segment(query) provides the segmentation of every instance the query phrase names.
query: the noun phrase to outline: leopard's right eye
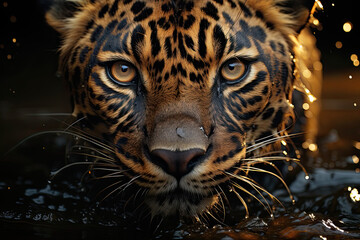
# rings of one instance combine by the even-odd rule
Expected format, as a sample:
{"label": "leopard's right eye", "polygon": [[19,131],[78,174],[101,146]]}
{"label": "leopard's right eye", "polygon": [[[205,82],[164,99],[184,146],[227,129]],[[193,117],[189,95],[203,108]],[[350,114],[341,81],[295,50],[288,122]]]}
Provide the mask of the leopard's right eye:
{"label": "leopard's right eye", "polygon": [[243,78],[244,75],[246,74],[247,66],[245,63],[240,60],[236,58],[229,60],[221,67],[221,75],[225,81],[226,81],[229,83],[238,81]]}
{"label": "leopard's right eye", "polygon": [[134,80],[137,74],[137,72],[134,66],[130,63],[123,61],[116,61],[111,64],[108,68],[108,74],[112,80],[116,82],[116,83],[128,85],[130,83]]}

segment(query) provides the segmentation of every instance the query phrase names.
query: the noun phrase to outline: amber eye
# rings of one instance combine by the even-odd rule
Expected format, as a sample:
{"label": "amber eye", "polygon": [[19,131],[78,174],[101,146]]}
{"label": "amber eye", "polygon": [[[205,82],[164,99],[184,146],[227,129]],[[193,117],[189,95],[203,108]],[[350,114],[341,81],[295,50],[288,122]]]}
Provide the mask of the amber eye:
{"label": "amber eye", "polygon": [[131,64],[124,61],[117,61],[112,64],[109,70],[109,73],[113,79],[114,80],[117,82],[122,83],[130,83],[135,78],[136,74],[136,69]]}
{"label": "amber eye", "polygon": [[238,59],[231,59],[226,62],[223,65],[221,69],[221,74],[223,78],[227,81],[232,82],[239,80],[245,75],[246,71],[246,64],[241,61]]}

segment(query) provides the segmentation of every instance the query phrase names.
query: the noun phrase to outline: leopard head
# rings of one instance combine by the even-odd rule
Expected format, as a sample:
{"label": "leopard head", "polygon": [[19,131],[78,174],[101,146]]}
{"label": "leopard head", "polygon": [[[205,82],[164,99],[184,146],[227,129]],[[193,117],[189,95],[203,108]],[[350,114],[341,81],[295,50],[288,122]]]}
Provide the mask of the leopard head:
{"label": "leopard head", "polygon": [[306,22],[309,14],[308,8],[301,1],[263,0],[169,1],[91,0],[58,1],[47,14],[47,21],[61,34],[63,41],[60,52],[62,70],[68,83],[74,105],[74,115],[86,123],[86,128],[96,133],[105,141],[110,142],[115,156],[112,164],[127,177],[123,184],[132,184],[143,191],[144,199],[153,214],[168,215],[177,213],[194,216],[209,209],[218,202],[224,186],[246,172],[248,162],[244,160],[249,149],[259,140],[279,134],[288,118],[292,116],[291,97],[294,81],[293,72],[294,68],[291,36],[295,36]]}

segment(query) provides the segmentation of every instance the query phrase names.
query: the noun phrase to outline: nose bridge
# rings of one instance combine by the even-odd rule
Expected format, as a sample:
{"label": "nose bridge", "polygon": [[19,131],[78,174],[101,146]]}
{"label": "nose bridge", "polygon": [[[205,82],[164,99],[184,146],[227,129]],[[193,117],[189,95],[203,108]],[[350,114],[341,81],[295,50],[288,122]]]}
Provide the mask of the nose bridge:
{"label": "nose bridge", "polygon": [[148,146],[150,151],[158,149],[164,149],[172,151],[185,151],[194,148],[201,149],[205,151],[207,147],[207,138],[199,111],[197,108],[196,103],[185,103],[181,104],[178,102],[168,103],[166,106],[161,106],[154,118],[153,126],[150,133]]}

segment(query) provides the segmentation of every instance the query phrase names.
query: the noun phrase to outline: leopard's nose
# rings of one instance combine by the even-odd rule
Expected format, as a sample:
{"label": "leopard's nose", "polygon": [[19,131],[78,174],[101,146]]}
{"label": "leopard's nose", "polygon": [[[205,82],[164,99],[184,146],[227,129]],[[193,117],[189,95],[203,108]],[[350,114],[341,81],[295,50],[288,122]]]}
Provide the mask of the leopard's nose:
{"label": "leopard's nose", "polygon": [[174,151],[162,149],[156,149],[151,152],[152,162],[159,166],[166,172],[175,177],[178,181],[185,175],[191,171],[194,167],[200,163],[202,159],[201,157],[205,154],[204,150],[197,148],[187,150],[183,151]]}

